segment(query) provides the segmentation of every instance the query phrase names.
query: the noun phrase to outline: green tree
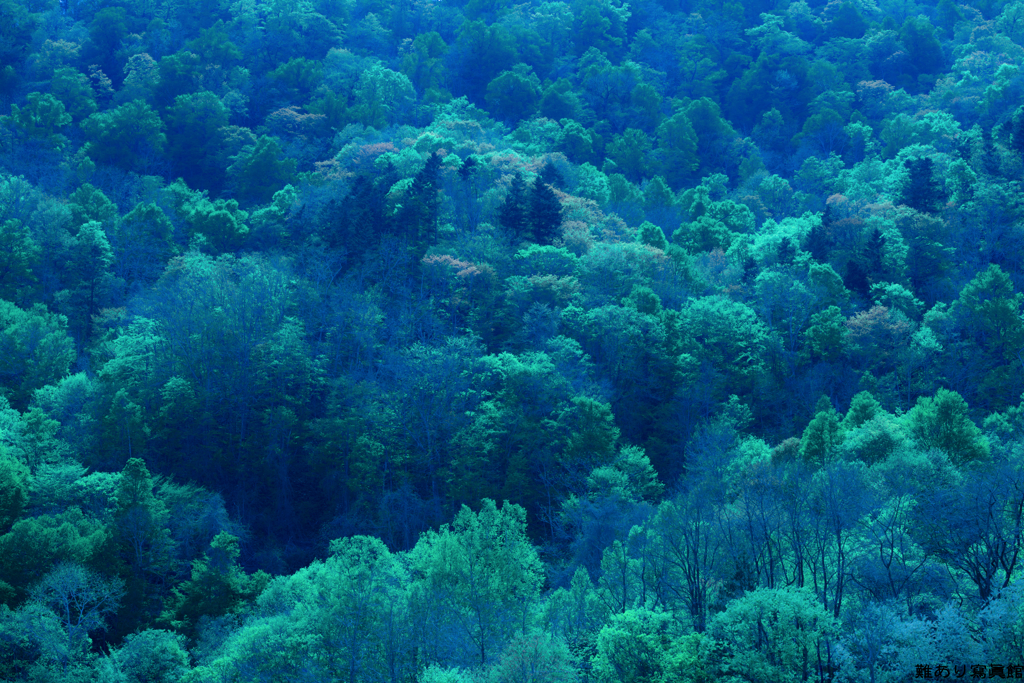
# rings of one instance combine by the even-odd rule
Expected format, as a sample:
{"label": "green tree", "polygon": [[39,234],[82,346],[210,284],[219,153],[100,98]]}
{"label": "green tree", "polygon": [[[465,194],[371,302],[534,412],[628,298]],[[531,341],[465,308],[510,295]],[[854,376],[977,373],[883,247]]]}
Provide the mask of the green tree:
{"label": "green tree", "polygon": [[118,579],[108,579],[78,563],[64,561],[48,572],[32,590],[31,601],[55,613],[66,639],[60,661],[63,671],[67,670],[68,665],[89,651],[91,643],[89,633],[106,630],[105,617],[117,611],[124,592],[124,583]]}
{"label": "green tree", "polygon": [[67,288],[57,293],[56,298],[61,310],[66,311],[69,325],[79,337],[88,342],[91,338],[93,327],[93,316],[99,311],[101,304],[106,302],[112,286],[110,268],[113,262],[113,255],[110,244],[101,224],[93,219],[80,226],[73,242],[71,254],[66,266]]}
{"label": "green tree", "polygon": [[833,639],[838,633],[838,622],[826,612],[810,590],[803,588],[788,587],[772,589],[761,588],[733,600],[712,621],[710,632],[727,647],[727,653],[722,673],[767,683],[794,683],[817,675],[821,662],[820,658],[824,642]]}
{"label": "green tree", "polygon": [[115,520],[123,557],[137,577],[144,573],[157,574],[167,569],[166,564],[169,560],[170,541],[167,528],[168,512],[164,503],[154,495],[154,484],[152,476],[141,458],[133,457],[128,460],[122,471],[117,493],[117,508]]}
{"label": "green tree", "polygon": [[32,585],[61,561],[70,561],[97,569],[108,551],[109,532],[104,524],[83,514],[80,508],[72,507],[56,515],[45,514],[17,520],[9,532],[0,537],[0,579],[15,590],[13,597],[7,596],[7,604],[16,605],[24,601]]}
{"label": "green tree", "polygon": [[377,64],[363,72],[356,86],[357,115],[365,125],[380,129],[395,123],[409,111],[415,99],[416,92],[408,77],[404,73],[396,72]]}
{"label": "green tree", "polygon": [[882,407],[870,392],[866,391],[861,391],[853,396],[851,400],[850,406],[844,418],[842,425],[844,429],[852,429],[860,426],[882,412]]}
{"label": "green tree", "polygon": [[31,236],[28,229],[17,218],[0,223],[0,299],[19,302],[27,295],[36,279],[33,269],[37,266],[40,260],[40,249]]}
{"label": "green tree", "polygon": [[81,121],[96,111],[97,107],[93,90],[88,77],[75,69],[68,67],[61,67],[56,70],[50,82],[50,91],[58,100],[62,102],[66,110],[72,116],[74,121]]}
{"label": "green tree", "polygon": [[420,33],[412,40],[412,50],[406,53],[402,62],[402,72],[408,77],[422,98],[426,97],[430,91],[439,92],[443,88],[445,75],[444,58],[448,51],[448,47],[439,33],[433,31],[426,33]]}
{"label": "green tree", "polygon": [[177,683],[183,680],[190,669],[187,642],[184,636],[167,630],[148,629],[127,636],[122,646],[113,653],[111,658],[117,671],[123,678],[114,679],[126,683]]}
{"label": "green tree", "polygon": [[681,627],[671,614],[640,607],[612,616],[599,633],[593,663],[595,678],[602,683],[660,683],[672,680],[688,683],[705,680],[706,672],[701,662],[690,660],[693,669],[682,668],[678,660],[691,639],[685,636]]}
{"label": "green tree", "polygon": [[822,396],[817,402],[815,415],[803,432],[800,446],[801,456],[808,465],[814,468],[818,468],[831,462],[834,457],[842,439],[840,427],[840,417],[827,396]]}
{"label": "green tree", "polygon": [[88,183],[82,183],[69,197],[72,226],[77,229],[89,221],[96,221],[106,228],[112,227],[118,216],[117,206],[99,189]]}
{"label": "green tree", "polygon": [[530,632],[521,634],[512,640],[497,662],[488,672],[488,683],[517,683],[525,680],[534,683],[577,683],[579,675],[575,659],[564,641],[560,638],[539,630],[531,630]]}
{"label": "green tree", "polygon": [[162,109],[171,106],[178,96],[198,91],[202,80],[204,68],[202,60],[198,55],[186,50],[182,50],[177,53],[161,57],[159,64],[159,80],[154,93],[157,106]]}
{"label": "green tree", "polygon": [[192,561],[191,578],[176,587],[161,618],[168,623],[178,632],[195,639],[200,619],[216,619],[234,611],[246,601],[255,598],[255,589],[262,588],[263,576],[248,577],[238,564],[240,552],[238,538],[226,532],[221,532],[214,537],[203,557]]}
{"label": "green tree", "polygon": [[965,285],[951,311],[960,333],[970,343],[977,373],[981,376],[980,393],[998,409],[1013,401],[1024,387],[1019,380],[1021,374],[1014,371],[1015,366],[1024,369],[1024,319],[1022,313],[1024,294],[1016,292],[1009,275],[996,265],[991,265]]}
{"label": "green tree", "polygon": [[538,596],[542,577],[542,565],[526,534],[526,512],[521,506],[506,504],[499,509],[491,499],[484,499],[479,514],[463,506],[452,523],[422,535],[409,556],[414,578],[414,599],[428,650],[437,651],[439,635],[455,632],[463,639],[450,654],[456,660],[485,665],[496,659],[514,632],[526,630],[530,609]]}
{"label": "green tree", "polygon": [[67,138],[59,132],[72,122],[72,117],[65,110],[64,104],[52,95],[34,92],[27,95],[27,104],[22,108],[12,104],[10,116],[0,116],[0,125],[6,125],[16,130],[23,137],[40,141],[49,148],[60,149],[66,144]]}
{"label": "green tree", "polygon": [[934,162],[929,157],[923,157],[916,159],[907,159],[905,165],[908,172],[908,176],[900,194],[900,202],[920,212],[929,213],[940,210],[945,204],[947,197],[944,188],[934,176]]}
{"label": "green tree", "polygon": [[616,136],[608,146],[607,151],[608,156],[616,163],[618,169],[632,181],[637,182],[647,175],[651,165],[648,158],[653,148],[653,145],[648,135],[639,129],[629,128],[622,135]]}
{"label": "green tree", "polygon": [[945,389],[939,389],[933,397],[921,397],[907,416],[911,430],[921,446],[938,448],[946,453],[954,464],[961,466],[974,462],[987,460],[989,456],[989,445],[988,440],[970,417],[968,404],[958,393]]}
{"label": "green tree", "polygon": [[219,162],[225,141],[224,127],[228,125],[228,110],[217,96],[208,90],[197,93],[179,95],[168,109],[164,117],[167,127],[167,152],[176,172],[193,188],[206,189],[218,193],[224,183],[224,171]]}
{"label": "green tree", "polygon": [[559,230],[562,224],[562,205],[551,184],[544,181],[543,174],[535,180],[530,193],[529,219],[532,229],[532,241],[542,245],[548,245],[554,242],[559,236]]}
{"label": "green tree", "polygon": [[43,304],[36,304],[26,311],[6,301],[0,300],[0,386],[16,408],[25,409],[35,390],[58,381],[65,376],[76,358],[74,343],[67,332],[68,322],[65,316],[49,312]]}
{"label": "green tree", "polygon": [[497,118],[513,124],[531,115],[536,109],[541,96],[541,81],[527,64],[517,64],[510,70],[504,71],[491,81],[487,87],[485,101]]}
{"label": "green tree", "polygon": [[247,146],[236,156],[232,158],[232,165],[226,170],[229,180],[243,199],[255,203],[264,203],[270,200],[275,192],[293,181],[296,167],[296,160],[284,157],[279,140],[262,134],[253,145]]}
{"label": "green tree", "polygon": [[838,306],[829,306],[829,308],[811,316],[808,329],[803,333],[807,341],[806,351],[811,359],[835,363],[844,355],[846,320]]}
{"label": "green tree", "polygon": [[137,100],[113,109],[91,115],[80,124],[87,140],[86,153],[97,163],[114,165],[126,170],[144,170],[152,166],[163,151],[166,141],[163,123],[157,113],[147,103]]}
{"label": "green tree", "polygon": [[7,448],[0,446],[0,535],[7,533],[13,524],[19,517],[28,500],[29,480],[30,473],[28,467],[23,464],[9,453]]}
{"label": "green tree", "polygon": [[501,225],[510,231],[516,239],[526,239],[529,234],[529,208],[526,184],[520,172],[516,172],[513,176],[506,195],[498,213],[498,219]]}
{"label": "green tree", "polygon": [[427,159],[423,169],[417,173],[402,199],[402,205],[397,213],[396,221],[413,246],[418,255],[424,254],[437,240],[438,221],[441,201],[440,193],[441,187],[441,169],[442,159],[439,154],[433,153]]}

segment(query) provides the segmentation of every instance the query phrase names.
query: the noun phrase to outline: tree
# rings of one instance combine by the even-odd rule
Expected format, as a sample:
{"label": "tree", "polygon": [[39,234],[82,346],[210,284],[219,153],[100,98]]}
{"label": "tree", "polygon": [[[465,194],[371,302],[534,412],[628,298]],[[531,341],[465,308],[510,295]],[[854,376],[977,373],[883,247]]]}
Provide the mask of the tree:
{"label": "tree", "polygon": [[579,675],[575,659],[563,639],[535,629],[515,637],[489,672],[489,680],[493,683],[518,683],[523,680],[535,683],[577,683]]}
{"label": "tree", "polygon": [[501,225],[510,231],[516,239],[524,239],[528,236],[529,220],[529,207],[527,193],[527,186],[520,173],[516,172],[513,176],[507,193],[498,213],[498,219]]}
{"label": "tree", "polygon": [[526,513],[522,507],[507,503],[499,509],[491,499],[485,499],[478,514],[464,505],[451,524],[443,525],[439,531],[428,531],[422,535],[409,555],[414,578],[414,598],[428,649],[435,651],[451,635],[460,638],[445,647],[453,661],[486,665],[496,658],[514,632],[525,630],[530,609],[539,594],[542,564],[526,535]]}
{"label": "tree", "polygon": [[192,561],[191,578],[174,589],[173,595],[161,618],[167,622],[178,632],[189,638],[195,638],[202,618],[215,619],[235,611],[244,601],[252,599],[265,582],[265,575],[250,577],[237,565],[240,553],[238,538],[226,532],[220,532],[213,539],[203,557]]}
{"label": "tree", "polygon": [[813,468],[818,468],[829,463],[835,456],[836,451],[841,442],[840,418],[827,396],[821,396],[816,406],[816,414],[805,429],[800,444],[801,456],[808,465]]}
{"label": "tree", "polygon": [[607,149],[607,154],[616,164],[618,169],[632,181],[637,182],[647,175],[647,171],[650,167],[648,157],[653,148],[650,138],[644,131],[630,127],[621,135],[615,137]]}
{"label": "tree", "polygon": [[67,333],[68,321],[65,316],[49,312],[43,304],[37,304],[25,311],[6,301],[0,300],[0,386],[16,408],[25,409],[35,390],[58,381],[66,375],[76,357],[74,342]]}
{"label": "tree", "polygon": [[130,284],[136,281],[151,282],[157,278],[172,250],[173,225],[162,209],[152,202],[140,203],[120,220],[112,235],[112,252],[116,274]]}
{"label": "tree", "polygon": [[535,180],[530,193],[529,220],[532,230],[532,241],[542,245],[549,245],[557,239],[562,222],[562,205],[551,184],[543,178],[543,174]]}
{"label": "tree", "polygon": [[915,519],[918,536],[925,551],[936,555],[950,567],[959,570],[978,590],[978,597],[983,604],[1011,585],[1024,547],[1024,538],[1021,530],[1024,523],[1024,464],[1018,451],[1006,458],[999,456],[988,462],[966,464],[967,475],[961,480],[942,487],[931,495],[922,497]]}
{"label": "tree", "polygon": [[81,121],[96,111],[97,107],[93,91],[87,76],[70,67],[61,67],[56,70],[50,83],[50,93],[64,105],[66,111],[71,114],[74,121]]}
{"label": "tree", "polygon": [[156,162],[156,157],[162,153],[166,142],[163,123],[157,113],[147,103],[137,100],[113,109],[91,115],[80,126],[87,139],[86,152],[95,162],[117,166],[125,170],[145,171]]}
{"label": "tree", "polygon": [[72,245],[71,256],[66,266],[67,288],[57,293],[56,298],[60,307],[67,313],[68,323],[78,337],[87,342],[91,339],[94,315],[98,312],[102,304],[107,302],[113,284],[109,269],[114,260],[110,244],[101,224],[94,220],[90,220],[79,228]]}
{"label": "tree", "polygon": [[[688,671],[673,671],[674,652],[685,640],[679,624],[670,614],[639,607],[612,616],[597,636],[596,653],[593,663],[595,678],[602,683],[658,683],[669,680],[693,681],[700,680],[700,664]],[[680,679],[674,677],[679,674],[687,677]]]}
{"label": "tree", "polygon": [[125,683],[176,683],[183,680],[190,668],[186,637],[167,630],[148,629],[127,636],[123,645],[113,653],[112,658]]}
{"label": "tree", "polygon": [[846,320],[837,306],[829,306],[827,309],[811,316],[808,329],[803,333],[807,341],[807,346],[804,350],[810,358],[827,362],[835,363],[844,355]]}
{"label": "tree", "polygon": [[89,649],[90,644],[89,633],[106,629],[105,617],[117,611],[124,593],[124,583],[118,579],[108,579],[80,564],[73,562],[61,562],[32,589],[32,601],[51,610],[56,615],[66,637],[61,660],[64,670],[75,659]]}
{"label": "tree", "polygon": [[0,535],[7,533],[13,524],[19,517],[28,500],[29,478],[29,469],[17,459],[11,455],[6,447],[0,447]]}
{"label": "tree", "polygon": [[924,213],[931,213],[937,211],[943,207],[947,199],[945,189],[934,176],[934,163],[930,157],[922,157],[917,159],[907,159],[904,164],[908,173],[908,177],[901,191],[899,202],[917,211]]}
{"label": "tree", "polygon": [[52,95],[34,92],[27,95],[27,103],[24,109],[12,104],[10,116],[0,116],[0,125],[10,126],[21,133],[25,138],[38,140],[48,148],[61,149],[66,143],[66,138],[59,131],[72,122],[72,118],[65,110],[64,104]]}
{"label": "tree", "polygon": [[727,523],[724,510],[714,496],[693,486],[689,492],[661,504],[651,524],[657,561],[663,568],[660,580],[661,601],[670,609],[685,610],[695,631],[701,634],[708,629],[711,608],[718,598],[728,562],[727,536],[723,531]]}
{"label": "tree", "polygon": [[227,170],[228,178],[242,199],[254,203],[264,203],[270,200],[276,191],[293,181],[296,167],[296,160],[284,157],[280,142],[275,138],[261,135],[254,145],[245,146],[238,155],[231,157],[232,163]]}
{"label": "tree", "polygon": [[989,442],[969,416],[969,408],[966,402],[958,393],[945,389],[939,389],[933,397],[921,397],[907,416],[911,430],[921,446],[938,448],[946,453],[954,464],[963,466],[969,463],[987,460],[989,456]]}
{"label": "tree", "polygon": [[402,71],[410,80],[422,99],[432,91],[439,92],[444,87],[445,68],[443,60],[449,49],[440,34],[434,31],[426,33],[420,33],[412,40],[412,50],[405,54],[402,61]]}
{"label": "tree", "polygon": [[941,46],[934,35],[934,28],[928,20],[922,17],[912,17],[905,21],[900,32],[900,38],[907,51],[909,66],[904,81],[914,77],[918,82],[911,81],[907,83],[912,89],[917,90],[921,77],[940,73],[945,65],[945,59]]}
{"label": "tree", "polygon": [[521,120],[530,116],[536,109],[541,95],[540,80],[527,64],[517,64],[510,70],[503,71],[487,85],[485,101],[496,117],[511,124],[517,123]]}
{"label": "tree", "polygon": [[40,249],[23,223],[15,218],[0,223],[0,299],[19,302],[27,295],[36,279],[33,269],[40,262]]}
{"label": "tree", "polygon": [[164,117],[167,127],[167,151],[176,173],[186,181],[190,187],[209,190],[215,194],[219,192],[224,182],[224,171],[219,162],[225,137],[224,130],[228,123],[228,110],[214,93],[205,91],[177,96]]}
{"label": "tree", "polygon": [[969,341],[976,374],[980,376],[980,395],[998,409],[1016,399],[1023,387],[1015,378],[1020,376],[1011,369],[1016,366],[1024,367],[1024,319],[1022,313],[1024,294],[1016,292],[1011,277],[994,263],[965,285],[951,311],[961,335]]}
{"label": "tree", "polygon": [[724,611],[715,616],[709,631],[728,648],[723,672],[767,683],[787,683],[816,676],[821,665],[820,654],[825,641],[830,640],[838,634],[838,623],[824,609],[809,589],[787,587],[771,589],[760,588],[730,602]]}
{"label": "tree", "polygon": [[441,171],[442,157],[434,152],[427,159],[423,169],[417,173],[402,199],[402,204],[396,216],[396,223],[400,233],[408,239],[418,255],[423,255],[437,240],[438,220],[441,201],[440,193],[441,187]]}
{"label": "tree", "polygon": [[408,112],[415,100],[416,91],[406,74],[392,71],[378,64],[364,71],[360,77],[355,92],[356,100],[359,104],[357,111],[359,118],[365,125],[380,129],[395,123]]}

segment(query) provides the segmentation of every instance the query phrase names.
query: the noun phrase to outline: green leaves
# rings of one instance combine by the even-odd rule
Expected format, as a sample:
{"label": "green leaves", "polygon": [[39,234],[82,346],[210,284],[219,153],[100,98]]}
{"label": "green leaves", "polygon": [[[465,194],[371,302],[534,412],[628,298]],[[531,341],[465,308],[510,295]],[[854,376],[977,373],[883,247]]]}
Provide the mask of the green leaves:
{"label": "green leaves", "polygon": [[257,140],[255,144],[244,147],[238,155],[231,158],[233,163],[227,169],[229,181],[233,183],[239,195],[250,202],[261,203],[269,201],[275,192],[293,180],[296,167],[295,160],[284,156],[278,139],[262,135]]}
{"label": "green leaves", "polygon": [[540,99],[541,91],[541,81],[527,64],[518,64],[510,70],[504,71],[491,81],[487,87],[486,102],[498,118],[514,124],[534,112]]}
{"label": "green leaves", "polygon": [[542,565],[534,548],[526,537],[526,516],[524,508],[506,503],[500,510],[492,500],[485,499],[478,514],[464,506],[450,525],[444,525],[439,532],[429,531],[423,534],[409,556],[415,579],[415,604],[423,624],[430,626],[423,639],[431,649],[441,646],[440,637],[445,630],[459,638],[445,647],[449,656],[461,661],[487,664],[497,656],[503,642],[515,632],[526,628],[530,607],[538,596],[542,578]]}
{"label": "green leaves", "polygon": [[65,110],[64,104],[52,95],[34,92],[27,95],[27,104],[22,108],[12,104],[10,116],[0,116],[0,124],[11,127],[27,138],[40,140],[46,147],[60,149],[66,144],[67,139],[59,131],[72,122],[72,117]]}
{"label": "green leaves", "polygon": [[826,640],[833,638],[838,633],[838,624],[823,608],[809,589],[788,587],[775,589],[758,589],[732,601],[711,623],[710,632],[729,647],[725,662],[725,671],[734,675],[767,683],[793,683],[805,679],[815,665],[817,648]]}
{"label": "green leaves", "polygon": [[29,469],[10,454],[5,446],[0,446],[0,534],[7,533],[18,518],[28,499]]}
{"label": "green leaves", "polygon": [[15,408],[24,408],[35,390],[64,378],[76,357],[73,341],[67,332],[68,321],[65,316],[51,313],[40,303],[27,310],[23,310],[11,303],[0,299],[0,386],[10,397]]}
{"label": "green leaves", "polygon": [[359,106],[356,113],[365,125],[380,129],[395,122],[408,111],[415,99],[416,94],[412,84],[405,74],[396,72],[377,64],[363,72],[359,79],[355,92]]}
{"label": "green leaves", "polygon": [[940,388],[932,398],[924,397],[918,399],[917,404],[908,416],[911,429],[921,446],[938,448],[945,452],[954,464],[962,466],[968,463],[985,460],[989,458],[989,444],[987,439],[970,418],[968,405],[958,393]]}
{"label": "green leaves", "polygon": [[86,152],[95,162],[117,166],[125,170],[143,170],[154,162],[156,156],[162,153],[166,142],[163,123],[155,110],[142,101],[136,100],[114,109],[92,115],[80,125],[88,141]]}

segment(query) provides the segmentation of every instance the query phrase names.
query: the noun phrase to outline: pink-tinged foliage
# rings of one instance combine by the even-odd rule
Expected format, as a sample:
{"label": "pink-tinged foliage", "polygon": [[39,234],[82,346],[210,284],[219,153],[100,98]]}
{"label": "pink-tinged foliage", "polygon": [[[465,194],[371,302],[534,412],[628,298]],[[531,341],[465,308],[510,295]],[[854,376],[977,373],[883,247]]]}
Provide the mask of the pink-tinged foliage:
{"label": "pink-tinged foliage", "polygon": [[432,255],[424,257],[421,261],[425,264],[437,264],[443,266],[447,266],[455,271],[456,276],[462,278],[466,278],[481,274],[481,270],[476,264],[466,261],[459,260],[447,254],[441,255]]}
{"label": "pink-tinged foliage", "polygon": [[290,106],[271,113],[267,118],[266,123],[273,133],[280,135],[306,136],[312,134],[325,125],[326,117],[321,114],[305,113],[297,106]]}
{"label": "pink-tinged foliage", "polygon": [[904,316],[885,307],[876,305],[867,311],[859,312],[846,320],[847,340],[856,350],[869,353],[873,358],[886,360],[908,345],[914,330],[914,324]]}

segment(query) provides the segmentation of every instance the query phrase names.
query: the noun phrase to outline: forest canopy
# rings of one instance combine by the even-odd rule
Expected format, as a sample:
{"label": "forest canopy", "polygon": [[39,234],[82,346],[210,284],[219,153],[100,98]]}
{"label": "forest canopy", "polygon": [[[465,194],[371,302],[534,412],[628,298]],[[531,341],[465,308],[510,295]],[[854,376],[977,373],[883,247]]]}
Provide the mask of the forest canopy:
{"label": "forest canopy", "polygon": [[301,680],[398,683],[904,681],[934,675],[1020,676],[1024,662],[1024,2],[1001,0],[744,0],[530,0],[239,0],[0,0],[0,680],[114,683]]}

